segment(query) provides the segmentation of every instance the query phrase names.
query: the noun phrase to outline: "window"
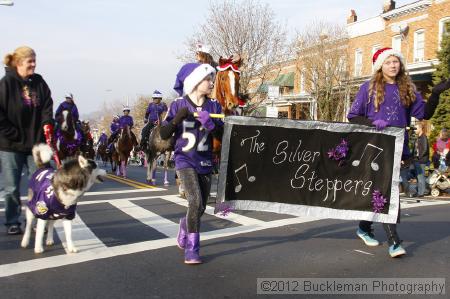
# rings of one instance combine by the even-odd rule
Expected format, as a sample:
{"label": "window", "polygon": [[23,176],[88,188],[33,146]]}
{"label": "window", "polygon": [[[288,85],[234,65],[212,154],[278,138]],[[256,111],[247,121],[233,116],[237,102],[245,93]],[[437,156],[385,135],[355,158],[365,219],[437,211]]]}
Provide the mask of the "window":
{"label": "window", "polygon": [[439,31],[438,42],[439,42],[438,47],[439,51],[441,48],[442,37],[450,34],[450,16],[444,18],[439,21]]}
{"label": "window", "polygon": [[397,51],[400,52],[401,52],[401,44],[402,40],[401,35],[397,35],[397,36],[392,37],[392,48]]}
{"label": "window", "polygon": [[362,74],[362,50],[360,49],[356,49],[355,52],[355,68],[354,73],[355,77],[360,77]]}
{"label": "window", "polygon": [[[375,44],[372,48],[372,56],[371,56],[372,58],[374,54],[380,49],[381,49],[381,47],[378,43],[376,46]],[[372,64],[372,72],[373,70],[373,62]]]}
{"label": "window", "polygon": [[419,30],[414,33],[414,62],[417,62],[424,61],[425,41],[425,30],[421,29],[423,30]]}

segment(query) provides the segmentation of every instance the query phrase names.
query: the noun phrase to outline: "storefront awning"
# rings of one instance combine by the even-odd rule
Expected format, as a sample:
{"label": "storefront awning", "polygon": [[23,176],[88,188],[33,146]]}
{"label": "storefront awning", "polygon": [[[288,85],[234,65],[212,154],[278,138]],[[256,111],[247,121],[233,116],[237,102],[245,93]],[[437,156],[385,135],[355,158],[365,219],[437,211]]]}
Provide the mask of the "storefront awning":
{"label": "storefront awning", "polygon": [[291,73],[281,74],[274,80],[273,84],[275,85],[289,87],[294,87],[294,83],[295,73],[293,72],[289,72]]}

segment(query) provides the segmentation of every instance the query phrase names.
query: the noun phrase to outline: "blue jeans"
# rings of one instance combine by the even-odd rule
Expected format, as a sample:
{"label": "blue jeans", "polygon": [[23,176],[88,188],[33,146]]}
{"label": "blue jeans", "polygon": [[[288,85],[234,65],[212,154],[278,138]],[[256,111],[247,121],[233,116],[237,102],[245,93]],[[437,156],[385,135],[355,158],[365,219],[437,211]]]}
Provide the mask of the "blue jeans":
{"label": "blue jeans", "polygon": [[410,191],[410,185],[408,179],[409,179],[409,175],[410,169],[408,168],[401,168],[400,171],[401,183],[405,194],[407,197]]}
{"label": "blue jeans", "polygon": [[15,152],[0,151],[1,169],[4,182],[5,215],[6,220],[5,225],[7,226],[16,225],[20,225],[19,218],[21,214],[20,187],[20,182],[24,165],[28,171],[28,175],[32,174],[37,170],[32,155],[30,154]]}
{"label": "blue jeans", "polygon": [[417,176],[417,192],[418,196],[423,196],[426,190],[426,186],[425,171],[426,164],[421,163],[416,161],[415,163],[414,161],[414,165]]}

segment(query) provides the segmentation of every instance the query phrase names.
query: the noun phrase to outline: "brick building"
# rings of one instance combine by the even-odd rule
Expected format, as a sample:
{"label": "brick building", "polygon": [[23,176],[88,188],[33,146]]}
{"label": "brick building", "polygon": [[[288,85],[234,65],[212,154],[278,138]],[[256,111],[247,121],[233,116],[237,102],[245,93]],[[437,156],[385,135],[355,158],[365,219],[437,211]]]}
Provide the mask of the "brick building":
{"label": "brick building", "polygon": [[442,37],[446,32],[446,25],[450,23],[450,0],[426,0],[416,1],[399,7],[395,7],[395,1],[388,0],[384,1],[383,12],[379,15],[365,20],[357,21],[357,14],[353,10],[347,21],[347,26],[349,37],[348,52],[351,67],[350,72],[356,80],[368,79],[372,72],[372,57],[374,52],[383,47],[391,47],[401,52],[405,58],[409,72],[418,88],[423,92],[427,91],[427,87],[431,82],[431,73],[435,70],[434,66],[439,63],[436,56]]}
{"label": "brick building", "polygon": [[[395,0],[380,1],[384,8],[377,16],[362,20],[358,20],[356,11],[352,10],[347,20],[347,27],[348,38],[344,39],[346,52],[346,69],[349,73],[349,84],[357,87],[372,75],[372,57],[374,52],[383,47],[391,47],[399,51],[404,55],[409,72],[414,82],[423,95],[427,94],[435,67],[439,62],[436,55],[443,35],[450,33],[450,0],[420,0],[396,8]],[[250,84],[250,92],[259,97],[264,97],[267,90],[267,85],[280,85],[280,97],[274,101],[264,101],[263,105],[276,105],[279,109],[279,116],[304,119],[306,114],[302,112],[309,109],[309,117],[317,116],[316,103],[310,86],[306,85],[302,64],[302,53],[298,52],[297,58],[286,62],[282,68],[277,68],[269,80],[253,79]],[[346,100],[347,110],[354,95],[350,94]],[[289,76],[290,80],[280,80]]]}

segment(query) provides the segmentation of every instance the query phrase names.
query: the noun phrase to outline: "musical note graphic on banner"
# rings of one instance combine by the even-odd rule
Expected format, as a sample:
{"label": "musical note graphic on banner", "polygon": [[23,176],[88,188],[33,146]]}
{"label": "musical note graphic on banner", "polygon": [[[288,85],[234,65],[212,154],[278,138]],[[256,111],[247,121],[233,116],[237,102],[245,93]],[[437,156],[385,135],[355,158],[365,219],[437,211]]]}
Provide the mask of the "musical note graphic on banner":
{"label": "musical note graphic on banner", "polygon": [[235,170],[235,175],[237,180],[239,184],[235,188],[235,192],[237,193],[241,191],[242,187],[242,185],[239,179],[238,172],[242,170],[243,169],[245,169],[245,174],[246,172],[247,179],[249,182],[253,182],[256,180],[255,176],[250,176],[248,175],[248,171],[246,163],[242,165],[242,166]]}
{"label": "musical note graphic on banner", "polygon": [[359,166],[362,158],[363,158],[364,155],[368,146],[374,148],[378,150],[378,154],[372,159],[370,164],[372,169],[375,171],[378,171],[379,169],[379,165],[375,161],[383,151],[383,149],[372,144],[368,143],[365,147],[360,159],[358,160],[354,160],[352,163],[353,166]]}

